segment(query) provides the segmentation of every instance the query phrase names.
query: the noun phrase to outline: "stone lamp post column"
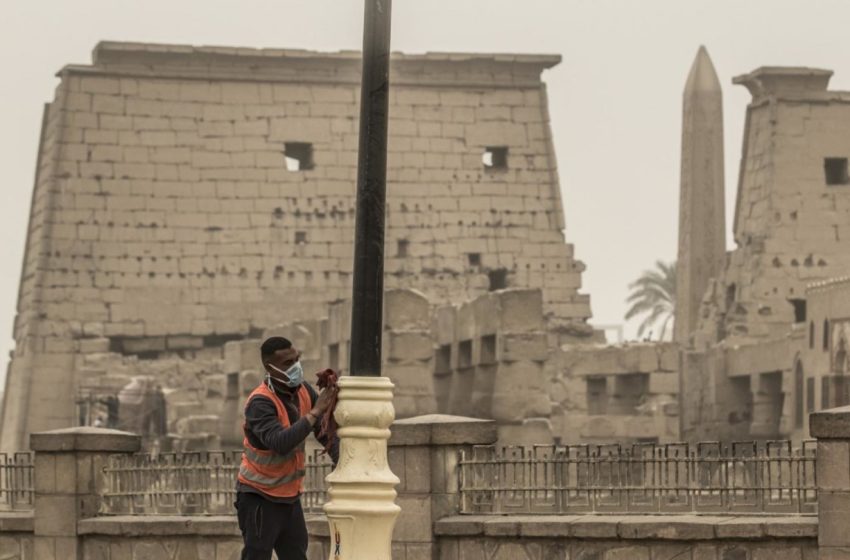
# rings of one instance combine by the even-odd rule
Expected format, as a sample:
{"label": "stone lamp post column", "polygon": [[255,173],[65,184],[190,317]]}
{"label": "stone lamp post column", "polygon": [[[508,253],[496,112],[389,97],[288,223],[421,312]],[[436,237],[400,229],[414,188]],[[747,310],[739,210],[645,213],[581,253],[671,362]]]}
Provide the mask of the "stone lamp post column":
{"label": "stone lamp post column", "polygon": [[381,377],[381,350],[383,323],[383,272],[389,84],[389,59],[391,0],[366,0],[365,9],[354,258],[350,366],[351,377],[342,377],[335,417],[340,427],[340,459],[336,469],[327,477],[329,500],[324,507],[330,527],[330,560],[390,560],[393,528],[400,509],[395,503],[397,478],[388,467],[387,444],[394,415],[392,400],[393,385],[387,377]]}

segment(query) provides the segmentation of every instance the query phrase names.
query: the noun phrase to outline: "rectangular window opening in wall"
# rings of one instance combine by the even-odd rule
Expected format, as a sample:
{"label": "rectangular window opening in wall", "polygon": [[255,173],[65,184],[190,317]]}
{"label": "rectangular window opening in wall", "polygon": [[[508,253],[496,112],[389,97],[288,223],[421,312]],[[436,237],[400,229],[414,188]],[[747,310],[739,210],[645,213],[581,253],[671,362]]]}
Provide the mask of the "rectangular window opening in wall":
{"label": "rectangular window opening in wall", "polygon": [[833,407],[843,407],[850,404],[850,385],[847,378],[842,376],[833,376],[834,398]]}
{"label": "rectangular window opening in wall", "polygon": [[486,147],[482,156],[482,160],[485,170],[489,171],[504,170],[508,169],[508,148],[503,146],[499,147]]}
{"label": "rectangular window opening in wall", "polygon": [[446,374],[451,372],[451,345],[442,345],[437,348],[435,363],[435,374]]}
{"label": "rectangular window opening in wall", "polygon": [[405,239],[399,239],[397,243],[397,257],[404,258],[408,256],[409,241]]}
{"label": "rectangular window opening in wall", "polygon": [[637,409],[643,402],[649,391],[649,375],[645,373],[633,373],[629,374],[623,374],[614,376],[614,385],[609,407],[608,414],[625,415],[634,415],[638,413]]}
{"label": "rectangular window opening in wall", "polygon": [[829,185],[846,185],[850,184],[850,174],[848,174],[848,157],[840,158],[833,157],[824,159],[824,168],[826,184]]}
{"label": "rectangular window opening in wall", "polygon": [[806,410],[808,414],[815,411],[815,377],[810,377],[806,379]]}
{"label": "rectangular window opening in wall", "polygon": [[789,303],[793,306],[794,314],[794,323],[804,323],[806,319],[807,312],[806,301],[805,299],[788,299]]}
{"label": "rectangular window opening in wall", "polygon": [[458,368],[467,368],[472,366],[472,340],[464,340],[459,343],[458,348]]}
{"label": "rectangular window opening in wall", "polygon": [[830,329],[828,320],[824,320],[823,325],[822,343],[822,347],[823,351],[829,351],[830,347]]}
{"label": "rectangular window opening in wall", "polygon": [[476,267],[481,265],[481,253],[468,253],[467,258],[469,266]]}
{"label": "rectangular window opening in wall", "polygon": [[306,244],[307,242],[307,232],[305,231],[296,231],[295,234],[295,244],[297,245]]}
{"label": "rectangular window opening in wall", "polygon": [[507,288],[507,279],[508,271],[504,268],[488,271],[489,285],[489,291],[494,291]]}
{"label": "rectangular window opening in wall", "polygon": [[587,410],[589,415],[603,415],[607,413],[608,398],[607,389],[607,377],[586,377]]}
{"label": "rectangular window opening in wall", "polygon": [[821,410],[825,410],[831,407],[830,404],[830,381],[829,377],[821,377]]}
{"label": "rectangular window opening in wall", "polygon": [[794,418],[795,428],[802,428],[803,426],[805,413],[804,412],[804,374],[801,361],[796,363],[794,375]]}
{"label": "rectangular window opening in wall", "polygon": [[732,283],[727,286],[726,291],[726,308],[730,309],[736,300],[737,292],[736,283]]}
{"label": "rectangular window opening in wall", "polygon": [[313,154],[313,147],[311,143],[297,142],[287,142],[284,146],[284,153],[286,166],[287,170],[294,172],[314,169]]}
{"label": "rectangular window opening in wall", "polygon": [[496,335],[488,335],[481,338],[481,356],[480,363],[485,364],[492,364],[497,362],[497,342]]}

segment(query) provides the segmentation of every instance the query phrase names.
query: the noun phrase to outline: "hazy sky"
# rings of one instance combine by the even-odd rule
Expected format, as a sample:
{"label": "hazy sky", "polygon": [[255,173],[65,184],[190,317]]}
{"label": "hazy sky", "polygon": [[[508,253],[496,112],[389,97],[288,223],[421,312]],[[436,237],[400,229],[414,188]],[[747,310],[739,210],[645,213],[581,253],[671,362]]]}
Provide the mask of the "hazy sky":
{"label": "hazy sky", "polygon": [[[831,89],[850,89],[850,0],[394,0],[393,50],[415,53],[429,51],[470,51],[562,54],[562,64],[545,73],[567,222],[566,237],[587,266],[583,291],[590,293],[595,324],[623,323],[628,283],[657,259],[675,259],[682,86],[699,45],[706,44],[724,87],[727,221],[731,225],[744,112],[749,96],[744,88],[731,85],[731,78],[763,65],[804,65],[835,70]],[[99,40],[138,41],[260,47],[283,47],[325,50],[360,49],[362,37],[362,1],[358,0],[75,0],[3,0],[0,27],[0,65],[4,69],[0,94],[0,166],[6,197],[0,208],[0,230],[3,236],[0,273],[0,352],[12,349],[11,335],[33,178],[42,104],[50,99],[57,82],[54,73],[67,63],[89,63],[91,50]]]}

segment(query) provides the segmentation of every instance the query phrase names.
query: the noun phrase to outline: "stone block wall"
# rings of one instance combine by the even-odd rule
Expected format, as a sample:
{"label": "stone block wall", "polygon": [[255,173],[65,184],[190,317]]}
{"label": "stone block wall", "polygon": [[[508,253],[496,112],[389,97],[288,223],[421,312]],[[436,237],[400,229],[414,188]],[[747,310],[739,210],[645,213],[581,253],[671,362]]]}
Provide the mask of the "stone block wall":
{"label": "stone block wall", "polygon": [[34,560],[33,546],[33,517],[32,512],[0,512],[0,558],[7,560]]}
{"label": "stone block wall", "polygon": [[730,253],[727,266],[714,291],[710,306],[722,312],[725,335],[740,338],[776,337],[783,335],[795,320],[795,310],[788,300],[805,299],[806,284],[850,274],[850,182],[833,182],[827,170],[828,159],[847,160],[850,156],[850,93],[826,90],[832,71],[814,69],[762,68],[735,79],[735,83],[746,86],[754,96],[748,108],[734,228],[736,249]]}
{"label": "stone block wall", "polygon": [[[394,405],[398,419],[437,412],[433,380],[433,341],[430,326],[431,303],[419,291],[406,289],[386,290],[384,297],[383,367],[381,374],[391,379],[394,384]],[[314,384],[313,373],[328,367],[336,369],[344,375],[348,374],[351,300],[341,300],[327,306],[320,314],[322,319],[280,324],[265,330],[262,338],[278,335],[289,338],[303,353],[302,359],[307,380]],[[250,392],[262,375],[258,349],[263,339],[248,340],[227,344],[224,355],[232,352],[248,358],[240,363],[243,379],[242,394]]]}
{"label": "stone block wall", "polygon": [[[15,329],[16,348],[7,383],[0,446],[18,449],[30,431],[71,425],[77,379],[69,374],[78,356],[101,351],[104,344],[125,354],[155,357],[164,352],[220,347],[227,340],[250,338],[279,323],[312,319],[315,309],[350,294],[360,54],[99,43],[91,65],[63,67],[55,98],[46,109]],[[393,55],[390,109],[386,267],[388,287],[417,288],[441,303],[469,299],[496,287],[541,288],[546,314],[554,323],[582,326],[590,315],[589,298],[578,293],[582,268],[563,236],[564,221],[542,72],[560,62],[556,55]]]}
{"label": "stone block wall", "polygon": [[[793,416],[802,410],[803,414],[850,404],[850,383],[846,380],[850,371],[850,276],[811,285],[807,291],[808,321],[800,337],[799,350],[793,365],[793,383],[789,383],[789,399]],[[796,426],[802,429],[806,426]]]}
{"label": "stone block wall", "polygon": [[702,418],[686,414],[686,432],[697,438],[713,437],[725,440],[746,440],[751,438],[800,440],[810,438],[807,416],[817,411],[850,404],[850,384],[844,379],[850,368],[847,358],[850,338],[850,281],[843,277],[808,285],[805,294],[806,320],[791,325],[784,336],[737,345],[722,344],[703,352],[687,351],[685,358],[693,361],[693,370],[704,373],[703,377],[689,380],[686,401],[693,407],[711,411]]}
{"label": "stone block wall", "polygon": [[[748,88],[753,97],[747,113],[733,231],[737,248],[727,254],[725,269],[709,286],[700,309],[700,320],[683,374],[683,436],[692,440],[740,435],[740,426],[729,425],[728,415],[739,411],[726,409],[727,397],[739,392],[740,379],[727,379],[726,354],[748,346],[776,347],[783,344],[800,352],[806,351],[808,334],[798,329],[822,331],[822,322],[809,327],[807,285],[850,275],[850,178],[846,173],[850,152],[850,93],[826,89],[832,72],[822,69],[766,67],[737,78],[733,81]],[[756,401],[772,403],[766,407],[754,402],[753,437],[805,436],[804,414],[833,405],[828,394],[822,405],[818,400],[824,393],[821,387],[808,387],[820,383],[820,366],[801,364],[800,358],[791,356],[777,369],[768,369],[775,362],[769,355],[763,364],[750,368],[750,385]],[[768,390],[764,377],[778,374],[782,377],[780,390]],[[778,416],[767,410],[771,407],[780,409]],[[813,369],[819,369],[818,379],[814,379]]]}
{"label": "stone block wall", "polygon": [[551,407],[544,377],[545,366],[550,354],[540,291],[512,289],[488,294],[454,307],[437,309],[433,317],[433,331],[437,342],[435,388],[442,413],[496,420],[499,427],[499,442],[505,444],[536,443],[552,443],[549,417]]}
{"label": "stone block wall", "polygon": [[439,536],[439,560],[513,560],[519,558],[530,560],[547,560],[553,558],[572,560],[810,560],[818,559],[817,518],[763,518],[675,516],[534,516],[486,517],[464,516],[442,519],[435,524],[435,531]]}
{"label": "stone block wall", "polygon": [[[553,406],[563,407],[564,390],[579,375],[553,359],[540,290],[507,289],[493,292],[454,306],[436,306],[417,290],[391,288],[384,295],[383,373],[395,383],[394,405],[398,419],[439,412],[497,420],[502,443],[552,443],[552,431],[549,418]],[[76,356],[76,375],[96,399],[117,394],[134,379],[141,379],[147,388],[163,386],[167,416],[167,437],[161,438],[152,433],[143,445],[178,451],[240,447],[242,439],[241,429],[243,400],[264,377],[258,351],[264,337],[279,335],[291,339],[301,351],[307,380],[315,384],[314,372],[331,366],[346,374],[349,355],[350,300],[340,300],[314,312],[319,318],[277,324],[258,333],[259,337],[225,341],[223,346],[161,352],[155,360],[110,351],[103,345],[100,352]],[[139,417],[121,405],[119,428],[139,431]],[[669,385],[669,377],[656,372],[655,384]],[[104,416],[104,405],[95,403],[93,416]],[[584,400],[574,401],[583,411]],[[91,425],[90,417],[80,425]],[[568,431],[560,418],[563,433]]]}
{"label": "stone block wall", "polygon": [[640,343],[621,345],[563,345],[555,353],[548,368],[549,380],[549,394],[553,404],[552,424],[553,432],[561,443],[626,443],[642,441],[656,441],[661,443],[678,441],[679,423],[678,412],[679,382],[678,345],[671,343]]}

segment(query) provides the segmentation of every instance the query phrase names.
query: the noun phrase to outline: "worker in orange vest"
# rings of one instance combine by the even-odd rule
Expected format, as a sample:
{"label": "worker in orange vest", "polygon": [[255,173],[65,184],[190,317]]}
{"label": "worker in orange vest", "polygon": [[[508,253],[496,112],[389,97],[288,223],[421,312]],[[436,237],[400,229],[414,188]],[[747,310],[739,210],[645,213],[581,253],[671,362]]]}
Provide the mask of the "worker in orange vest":
{"label": "worker in orange vest", "polygon": [[322,445],[329,448],[334,467],[338,459],[338,441],[328,442],[326,437],[319,437],[319,421],[328,408],[336,391],[336,387],[325,389],[319,394],[303,378],[299,352],[286,337],[271,337],[262,344],[260,351],[266,377],[248,397],[245,408],[243,451],[237,482],[236,506],[239,526],[243,539],[242,560],[271,560],[273,550],[279,560],[306,560],[308,537],[300,496],[305,474],[305,440],[312,431]]}

